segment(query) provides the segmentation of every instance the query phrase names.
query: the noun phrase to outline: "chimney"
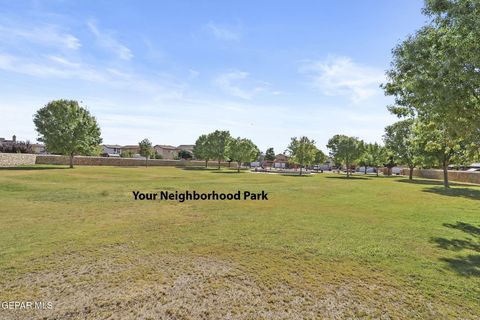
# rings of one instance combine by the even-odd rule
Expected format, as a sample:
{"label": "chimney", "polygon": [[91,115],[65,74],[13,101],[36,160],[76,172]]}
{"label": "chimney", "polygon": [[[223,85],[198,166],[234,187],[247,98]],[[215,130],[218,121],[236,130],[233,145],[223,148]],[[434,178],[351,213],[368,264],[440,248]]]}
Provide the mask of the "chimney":
{"label": "chimney", "polygon": [[16,140],[16,135],[13,135],[12,138],[12,140],[15,144]]}

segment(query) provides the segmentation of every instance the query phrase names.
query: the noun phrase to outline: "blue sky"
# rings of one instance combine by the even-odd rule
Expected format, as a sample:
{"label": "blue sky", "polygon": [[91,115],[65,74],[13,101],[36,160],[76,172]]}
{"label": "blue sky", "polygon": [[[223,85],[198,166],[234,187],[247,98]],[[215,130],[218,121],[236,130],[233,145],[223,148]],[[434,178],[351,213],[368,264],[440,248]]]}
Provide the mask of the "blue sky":
{"label": "blue sky", "polygon": [[310,1],[62,1],[0,1],[0,137],[9,137],[15,133],[19,139],[35,141],[37,137],[32,120],[34,112],[51,100],[62,98],[81,100],[100,123],[104,143],[135,144],[146,136],[155,144],[193,144],[199,135],[218,129],[230,130],[232,135],[250,138],[263,150],[271,146],[282,153],[292,136],[305,135],[315,140],[319,148],[326,150],[325,145],[330,137],[338,133],[353,135],[370,142],[381,141],[384,127],[397,120],[385,108],[393,99],[385,96],[379,86],[385,79],[384,72],[389,66],[392,48],[426,21],[421,12],[422,0]]}

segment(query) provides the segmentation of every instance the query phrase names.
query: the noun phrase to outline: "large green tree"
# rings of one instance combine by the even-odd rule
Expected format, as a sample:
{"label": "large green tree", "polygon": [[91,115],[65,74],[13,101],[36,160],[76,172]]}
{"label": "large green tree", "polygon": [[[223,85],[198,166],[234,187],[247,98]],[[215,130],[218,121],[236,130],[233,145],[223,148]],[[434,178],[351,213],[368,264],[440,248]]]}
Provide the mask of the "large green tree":
{"label": "large green tree", "polygon": [[358,165],[364,167],[364,174],[367,174],[368,166],[370,166],[372,161],[372,157],[371,153],[367,150],[368,145],[369,144],[362,141],[361,140],[359,146],[360,150],[360,154],[357,160]]}
{"label": "large green tree", "polygon": [[291,161],[300,165],[300,175],[302,175],[302,170],[304,166],[312,164],[315,160],[315,157],[318,150],[315,145],[314,140],[311,140],[305,136],[299,138],[295,137],[291,138],[291,141],[289,145],[286,150],[290,157]]}
{"label": "large green tree", "polygon": [[144,157],[145,157],[145,164],[147,167],[148,163],[148,159],[154,154],[154,150],[152,146],[152,144],[149,139],[146,138],[139,142],[139,154]]}
{"label": "large green tree", "polygon": [[[420,124],[433,130],[428,133],[419,128],[419,133],[425,133],[422,138],[428,148],[427,153],[444,149],[444,158],[441,162],[444,172],[444,185],[448,188],[448,164],[452,150],[460,146],[471,148],[480,132],[480,40],[480,0],[426,0],[424,9],[424,13],[431,18],[430,22],[396,47],[393,51],[393,60],[391,69],[387,72],[388,82],[383,85],[386,94],[395,96],[395,104],[389,107],[390,111],[399,116],[415,116]],[[471,149],[463,155],[472,155]]]}
{"label": "large green tree", "polygon": [[90,113],[88,110],[80,106],[78,102],[74,100],[56,100],[50,102],[44,107],[38,110],[34,116],[34,123],[39,134],[38,140],[44,142],[46,148],[49,152],[62,154],[70,156],[70,168],[73,168],[73,159],[75,155],[89,155],[97,153],[99,145],[102,142],[100,129],[95,118]]}
{"label": "large green tree", "polygon": [[369,161],[367,165],[375,168],[376,175],[378,176],[379,174],[379,167],[383,166],[387,160],[387,155],[386,148],[383,146],[377,143],[370,143],[366,145],[366,151],[369,155]]}
{"label": "large green tree", "polygon": [[193,153],[196,159],[203,160],[205,160],[205,166],[207,169],[208,165],[208,161],[213,158],[212,157],[212,153],[210,145],[210,142],[207,135],[203,133],[196,141],[193,149]]}
{"label": "large green tree", "polygon": [[334,159],[335,163],[344,164],[346,167],[347,173],[347,177],[350,177],[350,171],[351,165],[355,163],[361,155],[362,149],[362,143],[359,139],[355,137],[351,137],[343,135],[335,135],[328,141],[327,148],[330,149],[330,156]]}
{"label": "large green tree", "polygon": [[415,167],[421,163],[423,149],[419,147],[419,142],[415,139],[414,128],[415,119],[406,119],[397,122],[385,128],[385,133],[383,137],[386,147],[392,154],[397,162],[397,163],[408,166],[409,170],[409,179],[413,180],[413,171]]}
{"label": "large green tree", "polygon": [[445,127],[443,127],[439,121],[416,121],[413,129],[415,142],[418,148],[423,151],[422,156],[424,165],[439,166],[443,169],[444,185],[447,189],[449,187],[448,172],[448,166],[453,163],[466,165],[469,161],[478,157],[480,142],[480,135],[476,136],[468,136],[452,138]]}
{"label": "large green tree", "polygon": [[258,148],[251,140],[243,138],[237,137],[239,138],[234,139],[230,142],[229,149],[229,153],[228,155],[230,160],[237,162],[237,172],[240,172],[240,167],[242,163],[247,162],[251,162],[256,160],[260,152]]}
{"label": "large green tree", "polygon": [[217,160],[218,164],[218,169],[220,169],[221,160],[222,162],[228,158],[228,152],[229,144],[232,139],[229,131],[221,131],[217,130],[207,135],[207,138],[209,147],[209,151],[211,155],[212,159]]}

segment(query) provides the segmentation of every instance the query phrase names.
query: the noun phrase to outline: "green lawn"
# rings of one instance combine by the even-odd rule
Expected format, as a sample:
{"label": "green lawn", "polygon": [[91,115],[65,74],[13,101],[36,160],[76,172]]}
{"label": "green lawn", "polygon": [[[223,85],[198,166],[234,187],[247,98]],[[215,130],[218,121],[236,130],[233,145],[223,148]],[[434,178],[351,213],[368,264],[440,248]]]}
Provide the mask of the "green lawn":
{"label": "green lawn", "polygon": [[[0,311],[0,319],[11,317],[26,319],[47,317],[63,319],[130,318],[159,319],[218,318],[251,319],[334,318],[479,319],[480,310],[480,187],[456,185],[446,192],[438,181],[417,180],[412,183],[401,177],[355,177],[348,180],[337,174],[321,174],[305,177],[231,172],[227,170],[186,170],[175,168],[78,167],[72,170],[48,165],[14,169],[0,169],[0,301],[53,301],[53,309],[40,311]],[[149,192],[185,190],[229,192],[243,190],[268,192],[269,201],[200,201],[194,202],[134,201],[132,191]]]}

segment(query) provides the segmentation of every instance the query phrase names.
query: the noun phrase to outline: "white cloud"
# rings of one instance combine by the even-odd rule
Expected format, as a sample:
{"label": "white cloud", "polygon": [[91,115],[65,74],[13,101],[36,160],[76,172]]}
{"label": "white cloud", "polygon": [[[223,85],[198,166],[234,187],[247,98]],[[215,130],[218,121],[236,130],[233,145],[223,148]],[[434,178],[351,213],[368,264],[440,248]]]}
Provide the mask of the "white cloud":
{"label": "white cloud", "polygon": [[230,41],[236,41],[240,40],[241,36],[241,30],[240,26],[230,26],[217,24],[213,22],[209,22],[209,23],[205,25],[206,30],[210,33],[216,38],[221,40]]}
{"label": "white cloud", "polygon": [[87,25],[90,30],[95,36],[99,45],[115,54],[121,59],[125,60],[129,60],[133,58],[133,54],[129,48],[118,41],[114,36],[112,32],[108,31],[100,31],[95,21],[88,21]]}
{"label": "white cloud", "polygon": [[332,57],[322,61],[310,61],[299,70],[308,74],[312,77],[312,86],[318,89],[322,93],[329,96],[347,96],[352,102],[357,103],[361,102],[374,96],[381,93],[379,86],[385,79],[383,71],[376,68],[355,63],[349,57]]}
{"label": "white cloud", "polygon": [[17,44],[19,38],[27,40],[27,41],[45,46],[53,46],[65,49],[69,49],[73,50],[78,49],[81,45],[80,40],[71,34],[63,31],[58,26],[52,25],[46,25],[27,28],[16,28],[0,25],[0,39],[9,40],[13,41]]}
{"label": "white cloud", "polygon": [[72,61],[62,56],[50,55],[37,58],[17,57],[12,55],[0,53],[0,70],[32,76],[47,79],[67,79],[82,80],[103,85],[113,89],[120,89],[124,92],[134,92],[147,93],[158,98],[158,100],[178,98],[183,95],[183,86],[161,78],[149,79],[135,73],[129,73],[113,68],[106,68],[96,67],[77,61]]}
{"label": "white cloud", "polygon": [[233,96],[247,100],[251,99],[256,95],[263,92],[269,92],[273,94],[278,94],[278,92],[271,92],[269,89],[270,86],[269,83],[251,79],[248,72],[241,71],[231,71],[218,75],[214,80],[214,84],[225,92]]}

